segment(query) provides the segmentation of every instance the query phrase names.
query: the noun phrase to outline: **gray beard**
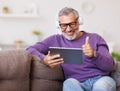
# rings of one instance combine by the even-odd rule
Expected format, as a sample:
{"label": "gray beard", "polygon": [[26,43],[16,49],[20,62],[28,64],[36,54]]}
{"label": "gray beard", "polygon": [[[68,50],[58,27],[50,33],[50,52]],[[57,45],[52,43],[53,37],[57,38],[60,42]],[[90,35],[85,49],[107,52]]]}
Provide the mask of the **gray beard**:
{"label": "gray beard", "polygon": [[[78,36],[79,32],[80,31],[76,31],[74,35],[70,38],[65,35],[65,33],[62,33],[65,38],[69,40],[73,40]],[[73,31],[74,31],[74,30],[73,29]]]}

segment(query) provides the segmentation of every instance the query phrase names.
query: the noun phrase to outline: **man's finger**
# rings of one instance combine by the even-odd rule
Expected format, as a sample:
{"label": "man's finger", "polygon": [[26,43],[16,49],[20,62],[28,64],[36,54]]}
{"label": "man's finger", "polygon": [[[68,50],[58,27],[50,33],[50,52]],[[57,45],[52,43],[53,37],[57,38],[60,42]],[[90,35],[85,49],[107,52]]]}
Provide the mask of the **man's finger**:
{"label": "man's finger", "polygon": [[87,36],[85,40],[85,44],[89,44],[89,36]]}
{"label": "man's finger", "polygon": [[47,55],[50,55],[50,51],[49,50]]}

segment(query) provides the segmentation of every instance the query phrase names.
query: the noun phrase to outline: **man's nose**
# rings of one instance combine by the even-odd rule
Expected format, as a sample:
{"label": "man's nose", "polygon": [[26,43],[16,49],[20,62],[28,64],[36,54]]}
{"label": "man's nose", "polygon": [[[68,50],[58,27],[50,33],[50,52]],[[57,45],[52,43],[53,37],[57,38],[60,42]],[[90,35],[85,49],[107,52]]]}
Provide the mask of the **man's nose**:
{"label": "man's nose", "polygon": [[66,29],[67,31],[71,31],[72,27],[71,29],[70,25],[67,25]]}

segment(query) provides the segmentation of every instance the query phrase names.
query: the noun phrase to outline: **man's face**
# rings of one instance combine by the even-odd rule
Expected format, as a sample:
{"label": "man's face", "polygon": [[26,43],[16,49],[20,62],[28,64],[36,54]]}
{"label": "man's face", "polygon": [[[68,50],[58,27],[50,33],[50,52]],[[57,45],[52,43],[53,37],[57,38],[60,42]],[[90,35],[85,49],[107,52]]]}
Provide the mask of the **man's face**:
{"label": "man's face", "polygon": [[72,13],[68,14],[70,15],[63,15],[59,17],[59,24],[62,32],[67,39],[72,40],[73,40],[77,37],[79,29],[79,24],[78,19],[76,19],[75,15]]}

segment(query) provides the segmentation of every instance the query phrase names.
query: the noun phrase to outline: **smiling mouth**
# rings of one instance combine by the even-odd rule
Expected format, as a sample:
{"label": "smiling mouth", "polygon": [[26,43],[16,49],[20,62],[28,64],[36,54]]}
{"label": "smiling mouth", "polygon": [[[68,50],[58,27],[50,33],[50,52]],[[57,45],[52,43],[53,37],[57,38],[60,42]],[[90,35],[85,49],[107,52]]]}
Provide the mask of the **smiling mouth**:
{"label": "smiling mouth", "polygon": [[67,36],[73,36],[75,34],[71,33],[67,33]]}
{"label": "smiling mouth", "polygon": [[66,34],[70,36],[74,35],[75,31],[71,30],[73,31],[66,32]]}

